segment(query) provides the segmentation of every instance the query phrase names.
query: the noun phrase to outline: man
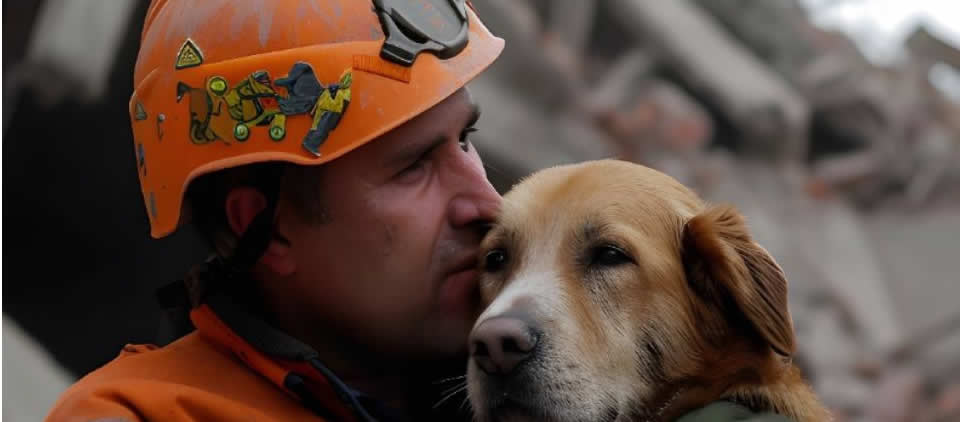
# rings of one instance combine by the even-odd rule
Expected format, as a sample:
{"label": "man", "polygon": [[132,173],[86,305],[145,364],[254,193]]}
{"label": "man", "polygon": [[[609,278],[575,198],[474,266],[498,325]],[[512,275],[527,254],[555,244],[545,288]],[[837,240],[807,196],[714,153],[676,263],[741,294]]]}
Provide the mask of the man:
{"label": "man", "polygon": [[[218,256],[191,272],[185,281],[161,290],[165,305],[189,308],[189,333],[163,348],[128,345],[116,359],[85,377],[63,395],[49,415],[48,421],[351,420],[397,420],[445,418],[432,407],[453,384],[442,379],[465,371],[467,335],[477,314],[475,250],[500,201],[468,136],[480,114],[464,85],[498,57],[504,42],[490,34],[465,1],[278,0],[267,2],[248,0],[155,0],[146,15],[130,107],[135,155],[153,237],[164,237],[190,220],[213,244]],[[463,399],[447,401],[457,411]]]}

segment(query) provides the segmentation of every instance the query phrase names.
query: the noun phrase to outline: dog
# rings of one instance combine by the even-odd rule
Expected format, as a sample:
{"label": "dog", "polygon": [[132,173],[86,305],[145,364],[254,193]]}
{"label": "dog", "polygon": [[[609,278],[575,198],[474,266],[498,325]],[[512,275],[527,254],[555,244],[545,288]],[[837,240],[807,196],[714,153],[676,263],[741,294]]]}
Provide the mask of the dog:
{"label": "dog", "polygon": [[787,281],[781,268],[765,249],[752,240],[743,217],[731,206],[708,204],[672,177],[641,165],[617,160],[599,160],[544,169],[520,181],[505,195],[501,211],[480,246],[480,290],[484,307],[470,334],[470,357],[467,370],[467,394],[477,421],[669,421],[717,400],[728,400],[758,411],[773,411],[799,422],[831,420],[827,412],[790,358],[795,353],[795,338],[787,301]]}

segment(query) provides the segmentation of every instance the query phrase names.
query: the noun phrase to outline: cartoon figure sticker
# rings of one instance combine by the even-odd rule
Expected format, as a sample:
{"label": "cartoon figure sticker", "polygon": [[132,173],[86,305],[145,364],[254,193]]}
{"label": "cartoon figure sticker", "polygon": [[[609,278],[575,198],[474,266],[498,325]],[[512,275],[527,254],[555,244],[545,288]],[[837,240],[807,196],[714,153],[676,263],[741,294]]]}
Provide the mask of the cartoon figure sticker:
{"label": "cartoon figure sticker", "polygon": [[281,140],[285,135],[285,116],[280,111],[277,104],[278,96],[273,87],[268,74],[264,71],[259,71],[252,74],[230,89],[225,78],[218,76],[209,77],[205,88],[194,88],[180,82],[177,87],[177,101],[180,102],[185,95],[190,94],[190,112],[191,116],[190,135],[193,143],[202,144],[230,137],[242,142],[250,137],[250,126],[270,126],[269,134],[273,140]]}
{"label": "cartoon figure sticker", "polygon": [[286,135],[286,120],[288,116],[306,114],[314,117],[311,126],[302,142],[305,149],[318,157],[320,147],[339,123],[351,100],[352,73],[350,69],[345,70],[338,81],[325,87],[319,81],[310,65],[299,61],[291,69],[288,75],[275,81],[276,85],[288,91],[286,96],[279,94],[274,88],[269,75],[266,71],[257,71],[231,87],[226,79],[220,76],[209,77],[204,88],[192,87],[180,81],[177,86],[177,102],[181,102],[185,96],[189,96],[190,124],[190,138],[195,145],[232,138],[243,143],[250,137],[253,126],[268,126],[267,134],[273,141],[282,141]]}
{"label": "cartoon figure sticker", "polygon": [[303,141],[304,148],[319,157],[318,150],[333,129],[337,126],[351,99],[352,72],[348,69],[342,74],[338,83],[324,87],[317,79],[311,67],[305,63],[297,63],[291,70],[288,76],[277,80],[277,85],[287,88],[289,96],[279,100],[281,111],[289,115],[307,113],[313,115],[313,123]]}

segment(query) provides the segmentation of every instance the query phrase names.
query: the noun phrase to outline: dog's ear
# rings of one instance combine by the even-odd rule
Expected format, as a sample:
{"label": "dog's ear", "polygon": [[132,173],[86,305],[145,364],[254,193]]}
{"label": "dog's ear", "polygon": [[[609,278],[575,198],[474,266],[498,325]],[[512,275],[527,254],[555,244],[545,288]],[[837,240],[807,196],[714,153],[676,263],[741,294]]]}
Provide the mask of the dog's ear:
{"label": "dog's ear", "polygon": [[684,265],[691,288],[705,300],[717,304],[722,312],[736,312],[780,355],[791,356],[795,350],[794,332],[787,301],[787,281],[782,270],[764,248],[754,242],[749,234],[743,218],[732,206],[712,206],[690,220],[684,225],[682,241]]}

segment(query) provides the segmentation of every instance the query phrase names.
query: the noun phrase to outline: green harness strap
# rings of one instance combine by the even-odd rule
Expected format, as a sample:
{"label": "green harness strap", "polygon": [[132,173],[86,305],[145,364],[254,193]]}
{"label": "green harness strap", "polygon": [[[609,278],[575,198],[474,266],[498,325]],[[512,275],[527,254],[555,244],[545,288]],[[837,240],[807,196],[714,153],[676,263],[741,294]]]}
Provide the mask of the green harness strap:
{"label": "green harness strap", "polygon": [[676,420],[676,422],[792,422],[791,420],[781,415],[767,412],[765,413],[755,413],[743,406],[733,403],[725,401],[719,401],[710,404],[704,407],[693,411]]}

